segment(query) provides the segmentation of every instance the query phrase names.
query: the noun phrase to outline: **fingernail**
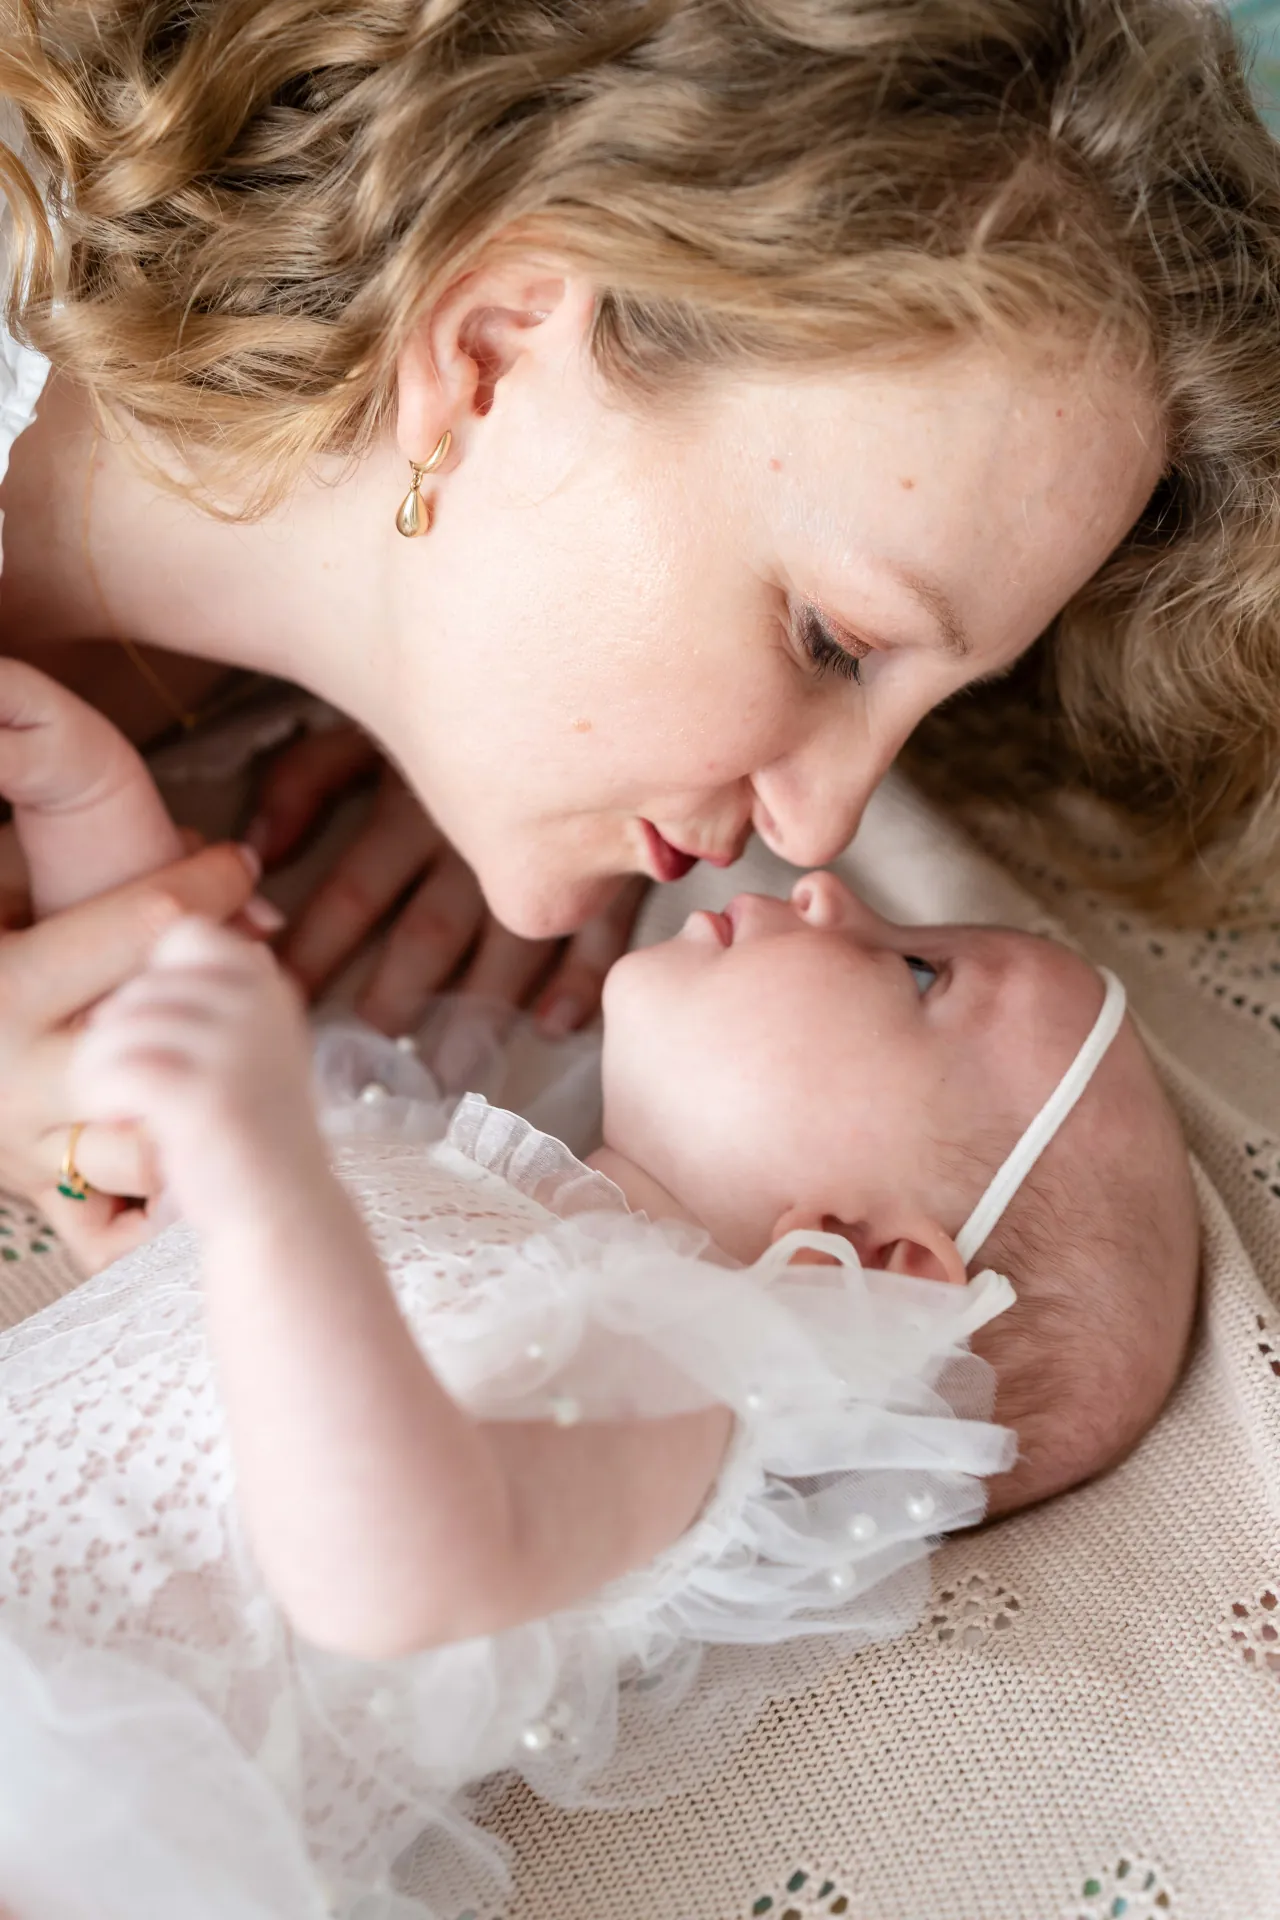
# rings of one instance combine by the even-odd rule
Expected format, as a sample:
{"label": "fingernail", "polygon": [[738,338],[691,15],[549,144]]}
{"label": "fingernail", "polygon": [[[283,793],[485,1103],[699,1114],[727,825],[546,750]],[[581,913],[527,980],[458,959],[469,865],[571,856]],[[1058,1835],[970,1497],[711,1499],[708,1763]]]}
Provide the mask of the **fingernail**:
{"label": "fingernail", "polygon": [[547,1002],[538,1012],[537,1025],[543,1035],[550,1038],[565,1037],[580,1023],[583,1008],[577,998],[571,995],[558,995]]}
{"label": "fingernail", "polygon": [[267,935],[272,935],[280,931],[286,924],[286,915],[262,894],[254,894],[244,905],[241,910],[244,917],[259,931]]}
{"label": "fingernail", "polygon": [[262,859],[255,846],[247,839],[238,844],[236,849],[250,875],[251,879],[256,882],[261,876],[263,869]]}

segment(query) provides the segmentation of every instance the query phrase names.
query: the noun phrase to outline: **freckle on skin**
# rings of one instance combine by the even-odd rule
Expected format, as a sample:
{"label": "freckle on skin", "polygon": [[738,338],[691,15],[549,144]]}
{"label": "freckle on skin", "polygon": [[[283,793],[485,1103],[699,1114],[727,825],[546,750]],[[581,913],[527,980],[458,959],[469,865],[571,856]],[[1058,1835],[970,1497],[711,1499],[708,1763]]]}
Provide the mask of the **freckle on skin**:
{"label": "freckle on skin", "polygon": [[900,477],[899,484],[903,490],[913,490],[916,484],[914,477]]}
{"label": "freckle on skin", "polygon": [[578,718],[572,724],[572,729],[575,733],[584,734],[590,732],[593,728],[593,723],[590,719],[584,718]]}
{"label": "freckle on skin", "polygon": [[1056,411],[1056,417],[1060,419],[1064,417],[1064,409],[1059,407]]}
{"label": "freckle on skin", "polygon": [[776,456],[770,458],[768,465],[773,472],[780,472],[782,469],[782,461]]}

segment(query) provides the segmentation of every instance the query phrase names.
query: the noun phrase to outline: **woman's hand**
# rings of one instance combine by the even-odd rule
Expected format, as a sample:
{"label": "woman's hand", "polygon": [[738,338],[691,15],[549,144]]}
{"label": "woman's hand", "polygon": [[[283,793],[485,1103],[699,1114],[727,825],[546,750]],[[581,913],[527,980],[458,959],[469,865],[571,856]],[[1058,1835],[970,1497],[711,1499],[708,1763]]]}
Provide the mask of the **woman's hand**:
{"label": "woman's hand", "polygon": [[346,725],[297,740],[268,765],[248,838],[270,868],[294,851],[327,805],[357,784],[376,778],[377,788],[368,820],[291,924],[278,950],[281,959],[314,998],[389,914],[398,909],[377,964],[358,1001],[358,1013],[389,1034],[412,1030],[420,1023],[430,998],[445,987],[513,1006],[533,1005],[542,1031],[560,1037],[587,1023],[598,1009],[605,973],[624,951],[647,881],[628,881],[607,910],[567,940],[528,941],[509,933],[488,913],[477,880],[395,772],[358,728]]}
{"label": "woman's hand", "polygon": [[157,1172],[145,1137],[135,1126],[99,1124],[85,1126],[75,1145],[75,1165],[93,1189],[83,1201],[67,1200],[56,1189],[74,1115],[67,1072],[84,1011],[144,967],[157,938],[174,921],[193,913],[224,922],[247,908],[256,883],[256,863],[246,850],[223,845],[205,849],[165,870],[18,931],[0,932],[0,1187],[26,1196],[47,1216],[82,1268],[93,1272],[147,1236],[151,1227],[144,1211],[119,1197],[149,1198],[158,1190]]}

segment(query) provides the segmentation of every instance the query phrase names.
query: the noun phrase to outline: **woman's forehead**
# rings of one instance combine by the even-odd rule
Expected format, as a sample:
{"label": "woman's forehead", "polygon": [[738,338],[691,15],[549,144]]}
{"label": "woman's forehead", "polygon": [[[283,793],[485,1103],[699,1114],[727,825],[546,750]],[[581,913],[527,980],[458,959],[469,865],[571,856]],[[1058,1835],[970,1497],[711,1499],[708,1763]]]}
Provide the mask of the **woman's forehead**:
{"label": "woman's forehead", "polygon": [[749,465],[765,537],[804,587],[832,600],[835,612],[869,618],[887,644],[921,644],[954,653],[998,643],[1006,615],[1020,645],[1091,575],[1132,525],[1159,478],[1165,441],[1155,405],[1133,375],[1098,361],[1072,365],[1005,355],[984,344],[940,361],[885,372],[854,366],[826,381],[752,388],[742,429],[741,459]]}

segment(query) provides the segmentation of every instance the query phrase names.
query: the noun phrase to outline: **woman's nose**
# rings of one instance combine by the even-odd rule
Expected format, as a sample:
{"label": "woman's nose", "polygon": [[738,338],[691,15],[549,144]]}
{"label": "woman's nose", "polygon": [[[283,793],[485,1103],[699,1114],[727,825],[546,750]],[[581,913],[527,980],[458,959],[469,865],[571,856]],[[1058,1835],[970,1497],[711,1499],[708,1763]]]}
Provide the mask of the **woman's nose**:
{"label": "woman's nose", "polygon": [[[771,851],[796,866],[821,867],[837,857],[853,839],[869,797],[886,768],[857,766],[857,746],[845,740],[843,753],[821,757],[813,751],[780,762],[755,776],[752,782],[755,801],[752,824]],[[856,762],[851,774],[850,761]]]}

